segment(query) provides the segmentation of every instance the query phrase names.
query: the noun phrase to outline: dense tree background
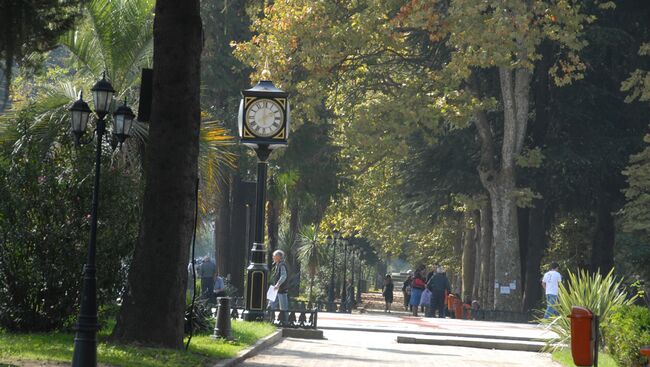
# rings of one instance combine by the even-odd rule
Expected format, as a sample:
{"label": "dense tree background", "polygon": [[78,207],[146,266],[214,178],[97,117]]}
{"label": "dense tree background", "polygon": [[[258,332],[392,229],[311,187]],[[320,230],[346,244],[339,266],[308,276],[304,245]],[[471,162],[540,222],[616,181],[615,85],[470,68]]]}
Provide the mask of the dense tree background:
{"label": "dense tree background", "polygon": [[[78,88],[87,89],[105,69],[121,96],[136,100],[139,68],[152,65],[152,47],[193,46],[180,53],[189,59],[161,57],[153,65],[157,82],[152,125],[137,124],[136,135],[121,150],[104,152],[99,235],[99,277],[101,310],[124,304],[115,338],[180,348],[182,337],[182,317],[194,204],[194,186],[198,177],[202,252],[214,252],[220,270],[241,293],[251,236],[246,230],[252,211],[255,160],[250,151],[233,144],[239,92],[256,83],[267,57],[274,83],[291,94],[293,125],[289,146],[272,154],[266,224],[268,249],[285,248],[295,278],[292,295],[324,300],[332,271],[339,291],[343,283],[341,247],[331,270],[332,250],[324,238],[338,228],[364,256],[363,280],[372,280],[376,274],[437,263],[446,266],[455,291],[484,305],[524,312],[538,307],[543,298],[539,280],[550,261],[560,261],[562,271],[584,269],[606,272],[611,268],[647,289],[650,216],[648,206],[650,63],[650,5],[642,0],[613,3],[604,1],[526,2],[366,0],[352,2],[310,1],[206,0],[182,7],[195,21],[202,12],[203,44],[198,21],[191,25],[163,11],[174,4],[158,0],[160,31],[188,26],[191,43],[169,37],[154,44],[152,1],[94,1],[83,4],[56,2],[62,8],[17,10],[15,2],[1,2],[2,24],[22,29],[2,39],[3,72],[13,76],[9,110],[0,115],[0,326],[13,330],[47,330],[67,327],[75,318],[80,277],[69,269],[81,269],[87,238],[87,211],[90,205],[91,155],[69,143],[66,105],[76,98]],[[514,281],[517,289],[508,298],[494,292],[494,282]],[[507,208],[500,199],[508,200],[508,225],[497,215]],[[184,70],[183,83],[164,79]],[[509,10],[507,18],[498,17],[500,8]],[[498,273],[511,268],[507,281]],[[38,21],[51,18],[48,27]],[[503,144],[514,136],[514,145]]]}

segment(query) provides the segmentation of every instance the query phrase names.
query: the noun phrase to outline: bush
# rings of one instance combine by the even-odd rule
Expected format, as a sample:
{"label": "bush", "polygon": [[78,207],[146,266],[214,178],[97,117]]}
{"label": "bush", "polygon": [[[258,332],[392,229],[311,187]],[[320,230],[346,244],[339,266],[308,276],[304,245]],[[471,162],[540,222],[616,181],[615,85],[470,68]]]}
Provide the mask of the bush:
{"label": "bush", "polygon": [[646,358],[641,356],[639,352],[640,347],[650,345],[650,310],[645,307],[631,305],[633,306],[619,306],[615,308],[606,327],[604,327],[604,337],[607,348],[609,352],[617,361],[622,366],[645,366]]}
{"label": "bush", "polygon": [[[94,171],[94,146],[74,147],[67,132],[68,112],[53,120],[39,120],[44,126],[32,129],[32,116],[25,111],[8,125],[15,126],[16,139],[9,145],[0,144],[0,238],[0,327],[13,331],[47,331],[69,327],[77,318],[83,266],[87,256],[90,227],[90,216]],[[131,174],[117,167],[119,160],[113,159],[110,149],[104,149],[102,167],[96,261],[97,265],[97,289],[98,305],[115,302],[123,288],[127,264],[137,238],[141,189],[139,173],[135,171]]]}
{"label": "bush", "polygon": [[612,270],[604,277],[599,273],[590,273],[582,269],[576,274],[569,272],[568,282],[559,284],[558,304],[554,306],[560,315],[545,319],[539,319],[540,323],[546,325],[560,337],[550,341],[550,345],[569,344],[571,335],[570,320],[567,316],[571,313],[572,306],[578,306],[587,308],[600,317],[601,328],[606,327],[615,306],[629,306],[635,301],[636,295],[631,298],[621,288],[622,280],[615,277]]}
{"label": "bush", "polygon": [[212,314],[212,307],[216,307],[203,299],[196,299],[193,308],[188,304],[186,305],[184,321],[185,323],[184,329],[186,334],[189,334],[191,328],[193,334],[198,334],[211,332],[215,325],[215,320]]}

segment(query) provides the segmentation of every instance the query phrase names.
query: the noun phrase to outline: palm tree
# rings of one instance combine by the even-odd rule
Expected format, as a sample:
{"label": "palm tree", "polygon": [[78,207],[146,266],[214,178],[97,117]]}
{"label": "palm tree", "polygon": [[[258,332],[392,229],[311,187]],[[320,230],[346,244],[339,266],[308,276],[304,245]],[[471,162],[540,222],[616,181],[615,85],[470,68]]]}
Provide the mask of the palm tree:
{"label": "palm tree", "polygon": [[300,233],[299,238],[300,247],[298,251],[298,259],[304,263],[309,273],[310,280],[309,293],[309,301],[314,302],[313,293],[313,287],[317,271],[320,265],[324,261],[325,255],[323,249],[318,238],[318,227],[313,225],[305,226]]}
{"label": "palm tree", "polygon": [[[87,92],[104,70],[118,94],[116,98],[137,102],[137,90],[140,80],[140,68],[151,66],[153,43],[153,12],[154,0],[96,0],[83,3],[83,21],[73,30],[65,34],[60,41],[62,48],[55,53],[67,55],[66,65],[75,73],[59,74],[43,83],[38,83],[24,94],[35,92],[35,97],[14,104],[14,108],[0,117],[0,144],[15,145],[21,137],[29,133],[33,136],[30,143],[39,143],[42,152],[46,153],[63,139],[68,139],[68,106],[71,100],[76,100],[79,92],[75,86],[82,85]],[[227,148],[234,143],[222,123],[209,119],[208,114],[203,114],[200,135],[199,169],[201,173],[201,187],[199,205],[202,213],[207,213],[227,169],[234,166],[235,157]],[[114,162],[140,172],[142,155],[148,134],[148,125],[134,120],[132,132],[134,139],[127,140],[121,149],[114,152]],[[37,116],[27,130],[20,133],[14,128],[17,116],[24,108],[29,108]]]}

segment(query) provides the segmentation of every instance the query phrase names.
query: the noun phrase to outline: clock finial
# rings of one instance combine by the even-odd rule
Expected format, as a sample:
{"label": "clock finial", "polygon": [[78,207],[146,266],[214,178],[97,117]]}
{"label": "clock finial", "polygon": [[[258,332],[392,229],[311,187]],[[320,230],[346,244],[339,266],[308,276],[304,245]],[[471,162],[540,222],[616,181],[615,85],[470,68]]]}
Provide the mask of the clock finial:
{"label": "clock finial", "polygon": [[271,80],[271,74],[269,70],[268,69],[268,57],[266,57],[264,68],[261,74],[261,80],[267,81]]}

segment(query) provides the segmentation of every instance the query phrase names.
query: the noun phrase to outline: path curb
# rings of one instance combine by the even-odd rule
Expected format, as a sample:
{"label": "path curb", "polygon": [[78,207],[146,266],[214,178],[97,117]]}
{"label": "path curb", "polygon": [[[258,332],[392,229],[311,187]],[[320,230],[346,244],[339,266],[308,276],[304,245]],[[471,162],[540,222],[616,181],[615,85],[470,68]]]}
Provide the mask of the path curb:
{"label": "path curb", "polygon": [[485,340],[459,338],[447,339],[418,338],[401,336],[397,336],[397,343],[414,344],[423,344],[447,346],[478,348],[488,349],[521,351],[532,352],[540,352],[544,350],[545,344],[540,342],[528,342],[500,340]]}
{"label": "path curb", "polygon": [[279,329],[271,334],[259,340],[253,345],[238,352],[236,356],[229,359],[222,360],[212,366],[213,367],[229,367],[234,366],[240,363],[244,360],[248,358],[253,356],[263,350],[270,347],[279,342],[282,338],[282,329]]}
{"label": "path curb", "polygon": [[373,328],[336,326],[319,326],[319,329],[330,330],[356,331],[401,334],[424,335],[438,337],[455,337],[462,338],[485,339],[493,339],[513,341],[532,342],[539,342],[544,343],[549,339],[543,338],[516,336],[508,336],[472,334],[464,333],[440,332],[434,332],[414,330],[406,330],[384,329]]}

